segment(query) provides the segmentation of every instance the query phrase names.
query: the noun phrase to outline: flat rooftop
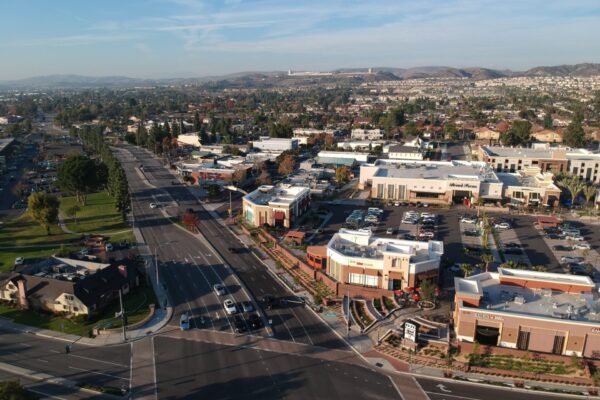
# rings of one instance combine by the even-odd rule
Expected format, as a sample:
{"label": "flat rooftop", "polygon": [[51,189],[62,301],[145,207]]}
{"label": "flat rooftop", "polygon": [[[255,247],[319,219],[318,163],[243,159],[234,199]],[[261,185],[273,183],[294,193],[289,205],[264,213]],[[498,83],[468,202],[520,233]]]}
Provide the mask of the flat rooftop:
{"label": "flat rooftop", "polygon": [[535,316],[562,319],[585,322],[600,322],[600,300],[595,290],[590,293],[569,293],[547,289],[533,289],[514,285],[502,284],[499,278],[503,276],[510,278],[532,279],[558,283],[565,283],[585,286],[594,284],[588,277],[546,273],[537,273],[533,271],[500,269],[498,273],[485,273],[464,279],[457,278],[455,284],[457,292],[481,296],[480,309]]}
{"label": "flat rooftop", "polygon": [[340,231],[333,236],[328,245],[329,248],[349,257],[376,259],[382,259],[385,253],[393,253],[399,255],[408,255],[411,262],[419,262],[431,259],[431,255],[430,248],[441,256],[443,252],[443,243],[436,241],[424,242],[405,240],[377,237],[373,236],[369,233],[344,229],[340,229]]}
{"label": "flat rooftop", "polygon": [[493,146],[481,146],[484,153],[491,157],[521,158],[542,159],[566,159],[566,149],[540,148],[523,148],[515,147]]}
{"label": "flat rooftop", "polygon": [[375,165],[379,167],[378,171],[373,176],[378,177],[402,178],[415,179],[426,179],[449,180],[457,179],[466,180],[494,182],[499,182],[496,174],[490,167],[483,163],[460,163],[452,161],[448,162],[379,162],[384,160],[379,160]]}
{"label": "flat rooftop", "polygon": [[310,189],[306,187],[300,186],[285,185],[279,186],[264,185],[244,196],[244,200],[245,200],[257,205],[278,204],[291,204],[301,196],[310,194]]}
{"label": "flat rooftop", "polygon": [[522,173],[498,173],[496,174],[499,180],[506,186],[517,186],[535,188],[549,188],[559,190],[559,188],[554,185],[551,175],[549,176],[545,176],[540,174],[532,176]]}
{"label": "flat rooftop", "polygon": [[14,138],[4,138],[0,139],[0,153],[4,151],[14,140]]}

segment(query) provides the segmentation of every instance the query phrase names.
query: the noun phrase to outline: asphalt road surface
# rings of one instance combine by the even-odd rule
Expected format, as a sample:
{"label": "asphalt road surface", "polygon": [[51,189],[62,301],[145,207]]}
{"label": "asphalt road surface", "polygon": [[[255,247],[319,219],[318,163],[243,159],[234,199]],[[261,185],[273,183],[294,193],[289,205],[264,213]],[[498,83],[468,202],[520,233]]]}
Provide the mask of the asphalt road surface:
{"label": "asphalt road surface", "polygon": [[[124,165],[131,189],[136,226],[140,228],[150,249],[155,249],[159,260],[159,279],[167,288],[175,309],[175,317],[172,323],[177,325],[181,313],[190,311],[193,317],[192,327],[220,330],[232,330],[232,320],[223,310],[222,303],[225,298],[231,298],[238,303],[242,301],[254,301],[255,308],[261,306],[260,300],[265,295],[270,294],[283,299],[290,299],[294,297],[280,282],[267,271],[266,267],[240,243],[238,239],[206,212],[186,187],[172,184],[174,177],[159,161],[146,151],[130,146],[124,146],[118,153]],[[331,348],[343,349],[348,347],[318,317],[300,304],[284,302],[281,307],[263,311],[267,321],[271,321],[275,337],[279,339]],[[172,224],[164,216],[163,211],[173,215],[181,215],[188,207],[199,211],[200,231],[211,246],[207,246]],[[224,284],[229,292],[226,296],[217,296],[212,289],[216,283]],[[149,202],[159,202],[162,207],[150,209]],[[138,170],[143,164],[143,171]]]}
{"label": "asphalt road surface", "polygon": [[96,385],[112,387],[118,389],[124,388],[129,390],[130,374],[130,344],[102,347],[95,347],[72,345],[70,353],[66,354],[65,350],[66,342],[8,330],[0,328],[0,362],[31,370],[42,372],[53,376]]}
{"label": "asphalt road surface", "polygon": [[428,397],[432,400],[494,400],[499,399],[522,400],[539,400],[567,398],[567,396],[563,397],[559,396],[528,391],[518,391],[507,388],[501,388],[488,385],[479,385],[456,382],[441,382],[435,379],[418,377],[417,380]]}
{"label": "asphalt road surface", "polygon": [[158,385],[158,397],[162,399],[282,399],[401,399],[391,380],[385,376],[366,368],[337,362],[329,362],[310,357],[289,355],[248,348],[226,346],[215,344],[161,337],[155,337],[156,369]]}

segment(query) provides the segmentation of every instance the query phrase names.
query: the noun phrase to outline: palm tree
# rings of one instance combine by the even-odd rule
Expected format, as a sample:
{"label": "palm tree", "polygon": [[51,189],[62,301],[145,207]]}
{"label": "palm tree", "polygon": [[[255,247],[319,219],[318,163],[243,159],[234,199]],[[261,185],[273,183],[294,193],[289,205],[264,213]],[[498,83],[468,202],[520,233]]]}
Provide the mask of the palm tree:
{"label": "palm tree", "polygon": [[531,270],[539,272],[546,272],[547,270],[547,268],[543,265],[536,265],[531,267]]}
{"label": "palm tree", "polygon": [[471,264],[463,263],[464,264],[460,264],[459,268],[463,273],[465,278],[470,276],[472,273],[474,269],[474,268]]}
{"label": "palm tree", "polygon": [[481,256],[481,260],[484,262],[485,266],[485,271],[488,272],[490,263],[494,261],[494,258],[492,254],[484,254]]}
{"label": "palm tree", "polygon": [[584,184],[580,181],[579,177],[572,174],[565,174],[557,180],[557,184],[562,188],[566,190],[570,193],[571,197],[571,206],[572,208],[579,193],[584,189]]}
{"label": "palm tree", "polygon": [[592,199],[595,197],[597,190],[596,186],[589,184],[591,185],[587,185],[583,188],[582,192],[586,200],[586,205],[591,206]]}

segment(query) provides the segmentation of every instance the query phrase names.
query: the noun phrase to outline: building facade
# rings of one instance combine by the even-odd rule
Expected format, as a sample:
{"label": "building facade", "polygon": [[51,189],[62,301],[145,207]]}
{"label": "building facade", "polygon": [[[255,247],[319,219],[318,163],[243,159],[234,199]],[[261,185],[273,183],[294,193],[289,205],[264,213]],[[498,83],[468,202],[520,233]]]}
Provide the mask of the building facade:
{"label": "building facade", "polygon": [[351,138],[354,140],[380,140],[384,137],[382,129],[352,129],[351,134]]}
{"label": "building facade", "polygon": [[264,185],[243,197],[243,217],[245,222],[250,225],[256,227],[264,225],[279,227],[290,228],[297,219],[307,211],[310,206],[310,189],[306,187],[286,185],[277,186]]}
{"label": "building facade", "polygon": [[552,148],[548,146],[543,146],[540,148],[517,148],[498,146],[479,146],[479,160],[487,163],[497,172],[510,172],[512,173],[524,170],[530,167],[539,168],[541,172],[551,172],[555,174],[567,171],[568,161],[566,154],[567,152],[566,148]]}
{"label": "building facade", "polygon": [[444,162],[438,161],[377,160],[374,164],[368,164],[361,166],[360,172],[359,189],[370,188],[372,198],[384,200],[418,202],[434,204],[449,204],[453,202],[463,202],[466,198],[471,202],[475,202],[480,198],[491,200],[502,200],[502,183],[498,179],[496,175],[485,163],[477,162],[455,161]]}
{"label": "building facade", "polygon": [[340,229],[338,233],[334,234],[327,246],[327,274],[337,281],[346,284],[389,290],[398,290],[407,287],[416,287],[422,280],[437,279],[440,261],[444,251],[443,242],[439,241],[424,242],[375,237],[369,233],[344,229]]}
{"label": "building facade", "polygon": [[596,285],[589,277],[524,270],[499,268],[497,273],[488,272],[465,278],[455,278],[455,298],[454,321],[457,339],[461,341],[528,351],[593,358],[600,358],[600,306]]}
{"label": "building facade", "polygon": [[277,138],[261,137],[259,141],[253,141],[253,148],[258,149],[262,151],[269,152],[282,152],[288,150],[293,150],[297,149],[299,144],[298,139],[292,138]]}

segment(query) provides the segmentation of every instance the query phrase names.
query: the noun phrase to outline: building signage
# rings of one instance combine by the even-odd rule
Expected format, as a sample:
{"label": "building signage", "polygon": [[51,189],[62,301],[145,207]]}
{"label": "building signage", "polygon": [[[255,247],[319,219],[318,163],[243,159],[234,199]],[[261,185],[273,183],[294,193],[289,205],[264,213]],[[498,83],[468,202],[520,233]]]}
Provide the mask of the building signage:
{"label": "building signage", "polygon": [[418,329],[419,325],[411,320],[407,320],[404,324],[404,338],[414,343],[416,343],[418,339]]}
{"label": "building signage", "polygon": [[497,315],[493,315],[477,313],[475,314],[476,318],[492,320],[499,321],[503,321],[503,317]]}
{"label": "building signage", "polygon": [[452,182],[448,184],[448,187],[453,188],[463,188],[474,189],[478,189],[478,186],[476,185],[465,183],[458,183]]}
{"label": "building signage", "polygon": [[591,333],[598,334],[600,334],[600,328],[596,327],[591,329]]}

